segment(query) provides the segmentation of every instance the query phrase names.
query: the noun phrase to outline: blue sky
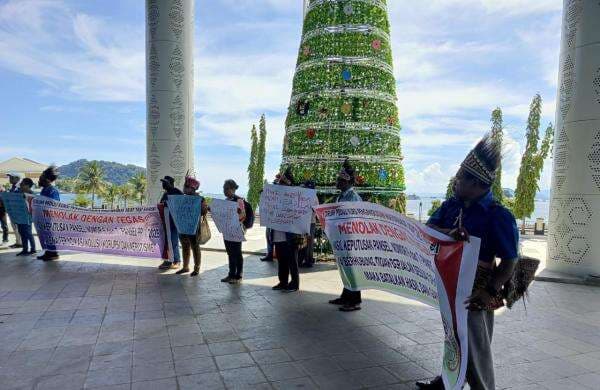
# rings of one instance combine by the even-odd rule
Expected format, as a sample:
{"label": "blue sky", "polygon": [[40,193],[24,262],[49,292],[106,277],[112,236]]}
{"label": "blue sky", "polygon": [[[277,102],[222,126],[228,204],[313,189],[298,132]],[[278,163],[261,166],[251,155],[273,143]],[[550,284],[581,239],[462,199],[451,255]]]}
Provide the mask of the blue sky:
{"label": "blue sky", "polygon": [[[543,127],[554,119],[562,0],[388,0],[407,182],[409,192],[443,192],[447,181],[469,149],[489,128],[490,111],[497,106],[504,108],[506,131],[504,187],[514,187],[522,151],[529,103],[537,91],[544,98]],[[139,0],[0,0],[0,161],[17,155],[48,163],[63,164],[81,158],[107,160],[145,165],[145,93],[144,4]],[[279,166],[285,119],[301,30],[301,0],[196,0],[195,61],[195,91],[196,169],[206,192],[219,191],[223,180],[230,177],[245,185],[250,126],[265,112],[269,131],[267,171],[271,177]],[[550,160],[540,183],[543,189],[550,187]]]}

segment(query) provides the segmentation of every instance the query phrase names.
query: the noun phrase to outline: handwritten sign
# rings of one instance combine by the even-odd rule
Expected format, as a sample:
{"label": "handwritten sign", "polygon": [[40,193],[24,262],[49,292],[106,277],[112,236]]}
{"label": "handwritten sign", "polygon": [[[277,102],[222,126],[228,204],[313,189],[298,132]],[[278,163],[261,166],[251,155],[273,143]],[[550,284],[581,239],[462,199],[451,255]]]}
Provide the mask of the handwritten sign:
{"label": "handwritten sign", "polygon": [[278,231],[300,234],[309,234],[311,221],[313,213],[312,207],[318,205],[318,200],[316,194],[316,190],[299,187],[295,187],[267,184],[264,187],[260,200],[260,218],[261,226],[265,226]]}
{"label": "handwritten sign", "polygon": [[167,205],[170,213],[177,228],[179,234],[192,235],[196,235],[201,213],[201,209],[202,197],[198,196],[182,195],[169,195],[168,198]]}
{"label": "handwritten sign", "polygon": [[351,202],[317,206],[315,210],[334,251],[344,285],[351,290],[376,289],[391,292],[439,308],[445,333],[442,375],[446,389],[462,389],[465,379],[468,356],[467,308],[462,304],[471,294],[479,255],[480,239],[472,237],[469,243],[457,242],[442,234],[381,205],[364,202]]}
{"label": "handwritten sign", "polygon": [[31,224],[31,216],[23,193],[0,192],[1,199],[12,222],[16,224]]}
{"label": "handwritten sign", "polygon": [[107,210],[93,210],[76,207],[44,197],[35,197],[32,201],[33,220],[43,248],[53,250],[67,250],[135,257],[156,258],[162,258],[164,250],[164,231],[160,213],[157,207],[137,207],[119,211]]}
{"label": "handwritten sign", "polygon": [[237,202],[227,201],[228,200],[213,199],[210,205],[210,209],[213,220],[218,230],[223,236],[224,240],[235,242],[241,242],[246,241],[242,225],[239,220],[238,210],[238,206]]}

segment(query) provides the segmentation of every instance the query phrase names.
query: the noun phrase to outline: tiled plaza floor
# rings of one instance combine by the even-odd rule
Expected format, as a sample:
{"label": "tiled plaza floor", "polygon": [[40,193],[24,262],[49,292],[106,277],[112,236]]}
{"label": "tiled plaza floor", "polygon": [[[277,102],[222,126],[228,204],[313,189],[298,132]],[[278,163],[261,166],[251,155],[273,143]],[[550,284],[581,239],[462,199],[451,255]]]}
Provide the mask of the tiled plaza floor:
{"label": "tiled plaza floor", "polygon": [[[226,273],[225,254],[205,252],[200,278],[158,273],[155,267],[159,262],[71,253],[63,256],[61,261],[47,264],[30,258],[17,258],[14,251],[2,250],[0,254],[0,389],[77,389],[81,388],[124,389],[221,389],[225,388],[292,389],[296,388],[351,389],[368,388],[412,389],[414,380],[433,376],[439,369],[442,334],[439,315],[436,311],[402,298],[375,291],[366,292],[362,311],[344,314],[325,302],[340,292],[341,286],[337,272],[332,265],[321,265],[302,275],[300,292],[291,294],[275,292],[269,288],[275,283],[276,264],[262,263],[255,257],[247,257],[244,283],[236,287],[218,282]],[[527,311],[520,305],[514,310],[498,315],[495,337],[496,369],[499,388],[528,389],[600,389],[600,288],[544,283],[534,283]]]}

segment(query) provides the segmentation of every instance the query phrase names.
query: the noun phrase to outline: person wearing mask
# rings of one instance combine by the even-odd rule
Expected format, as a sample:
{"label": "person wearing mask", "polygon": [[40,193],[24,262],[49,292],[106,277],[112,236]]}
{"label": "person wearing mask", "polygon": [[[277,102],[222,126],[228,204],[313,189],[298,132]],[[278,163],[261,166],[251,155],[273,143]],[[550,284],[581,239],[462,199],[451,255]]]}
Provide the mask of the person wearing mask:
{"label": "person wearing mask", "polygon": [[[2,243],[4,244],[8,243],[9,231],[8,225],[7,212],[5,207],[3,203],[0,198],[0,227],[2,231]],[[2,188],[0,188],[0,192],[2,192],[5,190]]]}
{"label": "person wearing mask", "polygon": [[[511,212],[494,198],[491,188],[495,180],[501,160],[501,144],[489,135],[481,140],[467,156],[456,175],[453,187],[454,193],[453,197],[445,201],[431,217],[427,223],[429,227],[448,235],[458,241],[468,241],[471,235],[481,238],[478,267],[472,293],[465,303],[469,311],[467,324],[468,340],[468,357],[466,379],[471,389],[484,390],[496,390],[492,346],[492,338],[494,331],[494,311],[491,305],[493,298],[497,296],[505,284],[512,276],[519,258],[519,234],[515,219]],[[430,382],[417,382],[417,389],[444,390],[443,379],[439,376]],[[496,265],[497,257],[501,261]]]}
{"label": "person wearing mask", "polygon": [[[243,264],[242,243],[224,240],[226,251],[228,256],[229,268],[229,272],[227,277],[220,280],[224,283],[237,284],[241,283],[243,276]],[[239,217],[239,222],[242,226],[242,228],[245,232],[244,222],[246,219],[246,203],[243,198],[236,195],[236,190],[239,188],[235,180],[229,179],[224,182],[223,188],[223,192],[227,200],[237,203],[237,209]]]}
{"label": "person wearing mask", "polygon": [[[22,251],[17,254],[17,256],[28,256],[32,255],[36,253],[36,246],[35,241],[32,230],[32,225],[31,221],[26,224],[18,224],[18,230],[22,240]],[[24,197],[28,194],[33,195],[32,189],[35,183],[29,178],[24,178],[20,183],[20,192],[22,192]]]}
{"label": "person wearing mask", "polygon": [[[173,262],[166,260],[158,267],[161,270],[178,269],[181,261],[179,249],[179,237],[177,229],[172,216],[169,214],[169,225],[171,244],[171,248],[169,248],[173,254]],[[159,202],[161,204],[167,207],[168,195],[183,195],[182,191],[175,187],[175,179],[170,176],[165,176],[161,181],[164,192]]]}
{"label": "person wearing mask", "polygon": [[[60,201],[60,193],[53,184],[58,178],[58,173],[55,166],[51,166],[44,171],[43,171],[38,181],[38,185],[42,188],[40,195],[54,200],[56,201]],[[44,254],[36,258],[44,261],[53,261],[59,259],[59,255],[54,246],[48,245],[46,249]]]}
{"label": "person wearing mask", "polygon": [[[299,290],[298,246],[301,239],[301,235],[276,230],[272,230],[272,240],[275,246],[278,260],[278,273],[279,283],[271,289],[286,292],[295,292]],[[278,185],[289,186],[294,186],[294,177],[289,167],[279,176]]]}
{"label": "person wearing mask", "polygon": [[[353,186],[355,183],[355,170],[346,159],[338,175],[336,183],[337,189],[341,191],[340,195],[337,197],[336,202],[358,202],[362,201],[360,195],[354,190]],[[362,300],[360,291],[354,291],[344,288],[340,297],[336,299],[329,301],[330,304],[338,305],[342,306],[338,309],[343,312],[349,312],[359,310],[361,309]]]}
{"label": "person wearing mask", "polygon": [[[180,234],[179,237],[182,245],[183,263],[183,267],[175,274],[183,274],[189,272],[190,255],[192,254],[194,259],[194,269],[190,276],[194,277],[199,275],[201,260],[200,240],[201,224],[199,220],[197,231],[196,235],[190,235]],[[183,192],[185,196],[192,196],[201,197],[201,212],[200,219],[207,214],[208,208],[204,198],[200,196],[197,192],[200,185],[199,181],[189,175],[185,180]]]}
{"label": "person wearing mask", "polygon": [[[19,183],[22,177],[21,173],[15,172],[11,172],[7,174],[10,186],[9,192],[17,193],[21,191],[20,190]],[[17,224],[16,224],[11,221],[11,226],[13,231],[15,235],[15,244],[11,245],[10,248],[22,248],[22,241],[19,233]]]}

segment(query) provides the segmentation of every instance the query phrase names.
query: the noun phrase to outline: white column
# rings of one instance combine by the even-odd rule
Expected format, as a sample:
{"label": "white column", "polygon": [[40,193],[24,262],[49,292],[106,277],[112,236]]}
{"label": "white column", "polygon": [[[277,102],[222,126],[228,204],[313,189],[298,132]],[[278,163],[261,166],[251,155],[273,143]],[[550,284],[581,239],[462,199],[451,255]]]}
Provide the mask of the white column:
{"label": "white column", "polygon": [[162,192],[160,179],[166,175],[174,177],[178,187],[182,187],[184,176],[188,170],[192,171],[194,166],[193,142],[194,138],[194,106],[193,95],[194,89],[193,74],[194,0],[146,0],[146,35],[147,109],[147,144],[148,200],[149,204],[157,203]]}
{"label": "white column", "polygon": [[306,15],[308,8],[309,4],[309,0],[303,0],[303,17],[306,17]]}
{"label": "white column", "polygon": [[548,255],[548,270],[579,276],[587,276],[591,274],[600,274],[600,2],[596,0],[564,0],[558,99],[557,104],[553,178],[549,228]]}

